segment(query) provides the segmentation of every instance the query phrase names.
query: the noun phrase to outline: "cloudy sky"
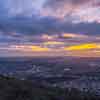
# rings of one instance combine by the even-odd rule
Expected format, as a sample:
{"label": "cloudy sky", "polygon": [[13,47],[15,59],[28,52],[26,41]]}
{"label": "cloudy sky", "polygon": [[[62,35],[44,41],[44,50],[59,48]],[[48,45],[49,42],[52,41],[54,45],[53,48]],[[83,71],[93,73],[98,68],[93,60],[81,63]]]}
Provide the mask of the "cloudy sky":
{"label": "cloudy sky", "polygon": [[100,57],[100,0],[0,0],[0,57],[15,56],[68,56],[87,57]]}

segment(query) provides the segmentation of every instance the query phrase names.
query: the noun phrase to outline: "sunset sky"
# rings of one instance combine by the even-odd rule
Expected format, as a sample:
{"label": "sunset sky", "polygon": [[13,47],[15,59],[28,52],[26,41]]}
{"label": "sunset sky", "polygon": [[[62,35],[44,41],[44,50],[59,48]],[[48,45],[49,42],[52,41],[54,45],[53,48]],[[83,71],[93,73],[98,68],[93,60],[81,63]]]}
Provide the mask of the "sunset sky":
{"label": "sunset sky", "polygon": [[0,0],[0,57],[17,56],[65,56],[86,57],[100,57],[100,0]]}

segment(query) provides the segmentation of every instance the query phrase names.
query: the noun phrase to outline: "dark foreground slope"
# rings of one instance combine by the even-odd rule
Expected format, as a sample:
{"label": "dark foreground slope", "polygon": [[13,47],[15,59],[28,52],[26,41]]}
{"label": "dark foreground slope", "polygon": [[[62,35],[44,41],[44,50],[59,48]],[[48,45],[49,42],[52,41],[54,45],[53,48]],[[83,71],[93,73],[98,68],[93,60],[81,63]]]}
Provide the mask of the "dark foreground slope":
{"label": "dark foreground slope", "polygon": [[82,92],[74,88],[70,89],[63,89],[44,86],[43,86],[38,83],[33,83],[29,81],[14,79],[15,78],[10,78],[2,76],[0,76],[0,100],[100,100],[99,96],[96,96],[95,93],[91,92],[87,91],[89,92]]}

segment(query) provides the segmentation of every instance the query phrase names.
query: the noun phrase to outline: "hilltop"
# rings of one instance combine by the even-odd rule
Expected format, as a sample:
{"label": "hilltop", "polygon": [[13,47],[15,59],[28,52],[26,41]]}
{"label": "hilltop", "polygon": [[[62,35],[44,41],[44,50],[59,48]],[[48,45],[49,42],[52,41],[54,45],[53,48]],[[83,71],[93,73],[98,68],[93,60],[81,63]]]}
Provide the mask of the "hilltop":
{"label": "hilltop", "polygon": [[1,75],[0,76],[0,100],[100,100],[100,97],[96,95],[96,94],[91,91],[83,92],[78,90],[74,88],[68,89],[62,89],[58,87],[52,87],[42,86],[41,84],[33,82],[26,80],[20,80],[13,78],[5,77]]}

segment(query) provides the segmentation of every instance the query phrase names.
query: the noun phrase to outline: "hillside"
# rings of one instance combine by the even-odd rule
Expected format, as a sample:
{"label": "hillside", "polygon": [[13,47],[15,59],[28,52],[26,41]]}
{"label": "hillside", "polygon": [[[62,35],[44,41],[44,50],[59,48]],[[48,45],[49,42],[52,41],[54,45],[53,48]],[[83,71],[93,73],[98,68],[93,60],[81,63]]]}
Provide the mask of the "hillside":
{"label": "hillside", "polygon": [[31,81],[25,80],[17,80],[19,79],[5,77],[1,75],[0,78],[0,100],[100,100],[100,97],[95,95],[95,93],[89,91],[87,92],[82,92],[74,88],[70,89],[61,89],[56,87],[56,88],[51,87],[43,86],[38,83],[32,83]]}

